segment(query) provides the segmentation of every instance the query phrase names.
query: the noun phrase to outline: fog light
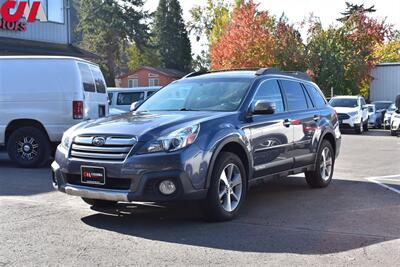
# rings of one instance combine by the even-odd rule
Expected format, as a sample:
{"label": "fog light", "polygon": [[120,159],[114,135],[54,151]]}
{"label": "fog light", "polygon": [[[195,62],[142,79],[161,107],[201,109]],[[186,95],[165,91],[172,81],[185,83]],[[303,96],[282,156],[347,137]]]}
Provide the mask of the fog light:
{"label": "fog light", "polygon": [[170,180],[165,180],[160,183],[159,188],[160,192],[165,195],[170,195],[176,192],[176,187],[175,183]]}

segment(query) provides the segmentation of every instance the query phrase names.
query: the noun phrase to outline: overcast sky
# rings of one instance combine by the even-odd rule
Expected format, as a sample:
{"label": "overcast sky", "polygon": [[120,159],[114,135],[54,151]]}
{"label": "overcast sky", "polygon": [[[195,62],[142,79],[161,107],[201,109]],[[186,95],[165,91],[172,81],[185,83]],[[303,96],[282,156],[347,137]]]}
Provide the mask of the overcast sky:
{"label": "overcast sky", "polygon": [[[296,23],[300,22],[311,13],[321,18],[322,24],[326,27],[333,23],[336,23],[336,19],[340,17],[340,13],[345,9],[345,0],[255,0],[255,2],[260,3],[260,10],[266,10],[279,17],[284,12],[291,22]],[[364,3],[366,7],[374,5],[377,10],[374,16],[381,18],[387,18],[387,22],[394,24],[396,29],[400,29],[400,0],[366,0],[362,1],[356,0],[346,0],[355,4],[360,4]],[[197,5],[205,5],[208,0],[180,0],[183,10],[185,22],[190,19],[189,9]],[[148,0],[145,6],[146,9],[153,11],[157,8],[158,2],[157,0]],[[192,51],[197,54],[201,49],[200,43],[195,42],[192,37]]]}

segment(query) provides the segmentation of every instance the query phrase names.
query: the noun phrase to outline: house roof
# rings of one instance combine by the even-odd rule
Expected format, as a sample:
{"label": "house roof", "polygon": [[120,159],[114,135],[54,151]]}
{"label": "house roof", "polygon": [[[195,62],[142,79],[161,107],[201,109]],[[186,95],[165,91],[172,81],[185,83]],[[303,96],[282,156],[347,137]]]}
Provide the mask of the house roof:
{"label": "house roof", "polygon": [[100,58],[99,56],[90,52],[84,50],[72,45],[50,43],[35,41],[19,39],[10,38],[6,38],[0,37],[0,55],[44,55],[67,56],[77,57],[81,58],[96,59]]}
{"label": "house roof", "polygon": [[118,77],[119,78],[121,79],[134,74],[139,71],[143,69],[146,69],[150,71],[165,75],[171,77],[177,78],[181,78],[185,76],[187,74],[178,70],[166,68],[162,68],[154,67],[142,66],[144,67],[140,67],[133,71],[127,73]]}

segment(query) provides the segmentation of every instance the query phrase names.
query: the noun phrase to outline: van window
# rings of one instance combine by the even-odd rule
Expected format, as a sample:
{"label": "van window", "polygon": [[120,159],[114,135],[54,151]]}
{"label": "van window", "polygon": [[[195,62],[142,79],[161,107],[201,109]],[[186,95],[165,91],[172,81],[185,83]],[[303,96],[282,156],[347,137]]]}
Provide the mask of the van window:
{"label": "van window", "polygon": [[282,85],[286,96],[288,108],[289,111],[304,110],[308,108],[307,102],[302,88],[300,84],[300,83],[292,81],[284,80],[282,80]]}
{"label": "van window", "polygon": [[254,97],[254,102],[258,101],[259,100],[263,100],[267,101],[274,102],[276,106],[276,113],[279,113],[284,112],[284,105],[281,92],[277,80],[269,80],[265,82],[258,88],[258,89]]}
{"label": "van window", "polygon": [[80,72],[82,80],[84,91],[89,92],[95,92],[96,88],[95,89],[95,84],[93,80],[92,74],[88,65],[83,63],[78,63],[78,65]]}
{"label": "van window", "polygon": [[144,92],[131,92],[127,93],[119,93],[117,99],[117,105],[130,105],[133,103],[144,99]]}
{"label": "van window", "polygon": [[99,93],[106,93],[106,86],[104,80],[104,78],[100,70],[97,68],[91,66],[91,72],[92,70],[93,77],[95,81],[96,91]]}
{"label": "van window", "polygon": [[318,89],[313,86],[306,84],[305,85],[307,91],[311,97],[314,104],[317,108],[321,108],[325,106],[326,104],[326,102],[324,98],[321,94]]}

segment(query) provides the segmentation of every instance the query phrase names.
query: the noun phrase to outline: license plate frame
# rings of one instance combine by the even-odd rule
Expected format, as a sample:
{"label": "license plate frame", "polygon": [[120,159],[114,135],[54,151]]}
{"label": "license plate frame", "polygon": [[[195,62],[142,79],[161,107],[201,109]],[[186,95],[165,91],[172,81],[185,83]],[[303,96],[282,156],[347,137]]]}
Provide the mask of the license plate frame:
{"label": "license plate frame", "polygon": [[86,166],[82,165],[80,168],[81,172],[81,183],[83,184],[96,185],[105,185],[106,181],[106,171],[104,167],[94,166]]}

